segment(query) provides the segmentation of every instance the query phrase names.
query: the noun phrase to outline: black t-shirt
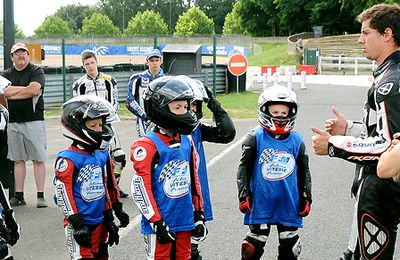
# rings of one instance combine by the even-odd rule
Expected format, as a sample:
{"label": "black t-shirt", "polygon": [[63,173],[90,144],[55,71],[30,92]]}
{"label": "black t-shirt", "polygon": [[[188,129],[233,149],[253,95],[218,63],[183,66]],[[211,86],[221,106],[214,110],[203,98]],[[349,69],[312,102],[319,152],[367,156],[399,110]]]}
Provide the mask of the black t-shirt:
{"label": "black t-shirt", "polygon": [[[21,71],[17,71],[14,66],[6,70],[2,74],[2,76],[10,80],[13,86],[28,86],[32,82],[36,82],[40,83],[41,87],[42,94],[38,97],[26,98],[28,99],[13,100],[11,99],[7,100],[8,104],[9,116],[9,122],[12,123],[16,122],[18,123],[34,121],[44,121],[44,105],[43,94],[45,82],[45,78],[43,69],[33,64],[29,63],[27,67]],[[37,99],[37,102],[34,106],[34,103]]]}

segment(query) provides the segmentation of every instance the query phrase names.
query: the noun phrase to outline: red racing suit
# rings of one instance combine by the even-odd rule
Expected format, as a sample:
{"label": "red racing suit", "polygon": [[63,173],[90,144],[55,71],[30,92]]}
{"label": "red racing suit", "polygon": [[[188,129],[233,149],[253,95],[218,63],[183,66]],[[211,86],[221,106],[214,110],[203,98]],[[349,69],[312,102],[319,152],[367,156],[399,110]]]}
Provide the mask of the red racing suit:
{"label": "red racing suit", "polygon": [[[396,183],[391,179],[380,179],[377,175],[377,163],[381,154],[390,147],[393,134],[400,131],[400,94],[399,90],[400,76],[400,51],[396,51],[386,58],[373,74],[374,78],[374,83],[368,91],[362,128],[367,130],[366,137],[362,136],[362,131],[357,132],[361,135],[349,136],[333,136],[329,138],[328,151],[330,157],[338,157],[363,166],[357,206],[358,238],[362,256],[366,259],[393,259],[397,228],[400,221],[400,184]],[[357,124],[350,123],[348,127],[348,134],[353,131]]]}
{"label": "red racing suit", "polygon": [[[100,157],[93,152],[92,154],[71,145],[67,150],[74,152],[74,157],[78,158],[80,153],[84,157],[97,157],[93,160],[100,162],[99,165],[93,164],[78,169],[72,160],[66,157],[58,156],[55,163],[55,174],[54,183],[56,190],[56,202],[64,216],[64,227],[66,231],[67,241],[74,241],[72,232],[73,230],[67,219],[72,215],[80,213],[84,216],[85,224],[91,229],[92,244],[92,248],[87,248],[80,246],[75,242],[68,243],[68,248],[71,259],[92,258],[99,252],[99,248],[103,246],[107,248],[106,244],[108,235],[107,229],[103,223],[103,212],[112,209],[115,203],[120,202],[120,198],[118,188],[113,172],[114,167],[112,161],[108,152],[103,152],[107,154]],[[85,199],[84,190],[87,196],[94,193],[88,189],[94,188],[95,183],[98,194],[90,199]],[[102,176],[95,181],[91,176],[95,175],[100,167]],[[101,161],[105,162],[103,166]],[[103,184],[103,187],[98,186]]]}
{"label": "red racing suit", "polygon": [[[156,127],[152,133],[161,141],[169,153],[174,154],[180,152],[179,150],[189,140],[189,144],[188,149],[184,151],[185,155],[189,151],[189,165],[188,165],[190,180],[190,186],[188,195],[191,197],[191,208],[183,208],[178,206],[188,200],[180,200],[188,194],[175,194],[169,193],[172,189],[164,185],[165,189],[163,190],[159,188],[161,180],[168,184],[182,182],[185,178],[179,178],[175,175],[182,174],[179,161],[172,161],[168,164],[160,165],[163,160],[158,150],[155,142],[147,135],[134,143],[131,149],[131,159],[136,172],[132,180],[132,196],[142,215],[142,233],[144,233],[148,259],[168,256],[171,252],[171,243],[166,244],[162,244],[157,241],[153,230],[149,230],[148,225],[163,219],[172,231],[176,233],[177,237],[174,243],[176,248],[175,255],[176,259],[190,259],[190,232],[194,227],[194,223],[188,223],[188,219],[193,219],[194,211],[203,211],[203,203],[201,191],[196,168],[196,156],[193,142],[189,136],[182,136],[178,134],[173,138],[161,133],[162,130]],[[159,167],[163,169],[159,178],[155,177],[155,174],[160,171]],[[169,210],[172,208],[176,210]],[[185,212],[182,214],[178,212]]]}

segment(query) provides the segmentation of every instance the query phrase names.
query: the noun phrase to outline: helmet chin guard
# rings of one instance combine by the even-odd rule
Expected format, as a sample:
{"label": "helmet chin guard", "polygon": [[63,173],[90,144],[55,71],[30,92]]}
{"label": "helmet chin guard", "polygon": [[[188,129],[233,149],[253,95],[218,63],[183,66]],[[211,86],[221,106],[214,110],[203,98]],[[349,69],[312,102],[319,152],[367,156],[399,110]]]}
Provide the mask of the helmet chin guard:
{"label": "helmet chin guard", "polygon": [[[292,90],[284,86],[277,85],[270,87],[263,91],[259,97],[258,102],[258,117],[260,125],[269,132],[280,135],[281,134],[287,134],[294,128],[298,107],[296,95]],[[289,112],[287,116],[273,116],[269,111],[269,106],[275,104],[283,104],[289,107]]]}
{"label": "helmet chin guard", "polygon": [[[73,98],[63,104],[63,109],[61,119],[63,130],[63,135],[68,138],[86,147],[89,147],[93,149],[99,149],[104,150],[108,149],[111,140],[114,134],[110,126],[107,125],[107,119],[111,114],[115,114],[115,111],[113,107],[106,99],[92,95],[82,95]],[[102,118],[102,132],[97,132],[86,127],[85,121],[91,119],[96,119],[98,118]]]}
{"label": "helmet chin guard", "polygon": [[[192,89],[185,78],[187,76],[176,76],[174,77],[163,77],[155,80],[150,83],[144,95],[144,106],[146,114],[152,122],[161,127],[173,132],[188,135],[195,129],[198,124],[198,120],[195,113],[190,108],[190,104],[194,98]],[[177,115],[171,112],[168,105],[171,101],[184,100],[188,103],[187,111],[185,114]]]}

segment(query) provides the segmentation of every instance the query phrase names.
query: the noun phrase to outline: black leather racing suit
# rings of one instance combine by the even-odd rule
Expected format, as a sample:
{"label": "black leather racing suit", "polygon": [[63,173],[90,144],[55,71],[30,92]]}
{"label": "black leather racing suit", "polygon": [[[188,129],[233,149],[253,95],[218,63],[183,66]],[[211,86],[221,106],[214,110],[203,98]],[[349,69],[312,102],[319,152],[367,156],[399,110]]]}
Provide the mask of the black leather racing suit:
{"label": "black leather racing suit", "polygon": [[399,91],[400,71],[400,51],[396,51],[389,56],[377,69],[373,74],[374,78],[374,83],[368,91],[367,102],[365,109],[364,122],[367,132],[367,137],[341,136],[332,136],[329,140],[329,156],[337,157],[363,165],[362,177],[357,206],[358,238],[363,259],[393,259],[397,229],[400,219],[400,184],[396,183],[391,179],[380,179],[377,175],[377,163],[381,154],[390,146],[393,134],[400,131],[400,95]]}

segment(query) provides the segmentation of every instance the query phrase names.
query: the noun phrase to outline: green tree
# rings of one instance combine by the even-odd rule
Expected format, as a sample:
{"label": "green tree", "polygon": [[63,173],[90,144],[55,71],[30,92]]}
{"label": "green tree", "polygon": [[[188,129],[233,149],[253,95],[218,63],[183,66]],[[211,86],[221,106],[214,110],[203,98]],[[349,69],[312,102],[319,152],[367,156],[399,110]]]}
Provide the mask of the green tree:
{"label": "green tree", "polygon": [[[16,23],[14,26],[14,31],[15,35],[14,33],[15,38],[25,38],[25,36],[23,32],[18,26]],[[3,21],[0,21],[0,35],[4,35],[3,30]]]}
{"label": "green tree", "polygon": [[82,27],[84,18],[90,18],[92,14],[99,10],[98,9],[98,8],[85,5],[77,4],[79,5],[72,4],[64,6],[63,6],[58,9],[55,14],[55,15],[68,22],[68,24],[71,29],[73,33],[78,34]]}
{"label": "green tree", "polygon": [[356,18],[358,14],[359,14],[364,10],[376,4],[383,3],[387,3],[391,4],[395,3],[399,3],[399,1],[397,0],[349,0],[341,0],[339,1],[342,5],[341,9],[345,9],[352,10],[352,17]]}
{"label": "green tree", "polygon": [[94,13],[90,19],[86,17],[83,21],[83,24],[81,34],[85,36],[90,35],[96,35],[100,36],[104,35],[115,35],[120,33],[120,31],[107,16],[100,13]]}
{"label": "green tree", "polygon": [[232,11],[233,6],[236,1],[237,0],[196,0],[195,5],[205,12],[205,14],[215,22],[215,30],[217,34],[221,34],[224,25],[225,17],[228,13]]}
{"label": "green tree", "polygon": [[168,34],[168,27],[161,17],[160,14],[155,12],[151,10],[147,10],[142,13],[138,13],[129,21],[128,26],[124,32],[124,34],[130,35],[139,34],[143,35],[162,34]]}
{"label": "green tree", "polygon": [[[355,33],[359,32],[360,26],[358,22],[357,22],[353,13],[353,7],[347,6],[342,6],[342,4],[335,0],[325,0],[325,1],[317,3],[312,7],[312,11],[309,17],[311,25],[315,26],[316,25],[323,26],[323,33],[327,35],[339,35],[345,33],[343,32]],[[335,19],[332,19],[331,13],[335,13]]]}
{"label": "green tree", "polygon": [[239,16],[238,11],[237,11],[241,2],[239,1],[240,2],[236,2],[231,12],[226,15],[222,33],[225,35],[244,35],[248,34],[245,30],[241,25],[240,21],[241,17]]}
{"label": "green tree", "polygon": [[128,22],[137,12],[142,11],[149,9],[153,9],[151,3],[153,1],[147,0],[138,1],[136,0],[99,0],[98,5],[102,13],[108,16],[112,21],[119,29],[121,31],[125,30],[128,24]]}
{"label": "green tree", "polygon": [[15,34],[15,38],[24,38],[26,37],[22,30],[15,24],[14,29]]}
{"label": "green tree", "polygon": [[[236,7],[240,25],[249,35],[254,36],[274,36],[279,35],[278,16],[276,9],[275,11],[276,6],[273,4],[273,0],[266,0],[265,6],[265,10],[261,9],[259,5],[255,4],[256,0],[240,0]],[[267,8],[267,4],[270,6]]]}
{"label": "green tree", "polygon": [[152,9],[159,13],[163,19],[168,25],[168,27],[171,34],[173,32],[176,25],[178,19],[180,15],[188,10],[190,1],[178,0],[167,0],[163,1],[155,1],[154,8]]}
{"label": "green tree", "polygon": [[36,37],[58,36],[66,36],[71,35],[72,32],[68,25],[68,23],[60,18],[60,17],[53,15],[49,16],[47,16],[42,24],[34,31]]}
{"label": "green tree", "polygon": [[175,27],[175,31],[174,35],[181,35],[190,36],[196,34],[210,34],[214,33],[214,24],[213,20],[207,17],[206,14],[197,7],[192,7],[187,11],[180,16]]}

